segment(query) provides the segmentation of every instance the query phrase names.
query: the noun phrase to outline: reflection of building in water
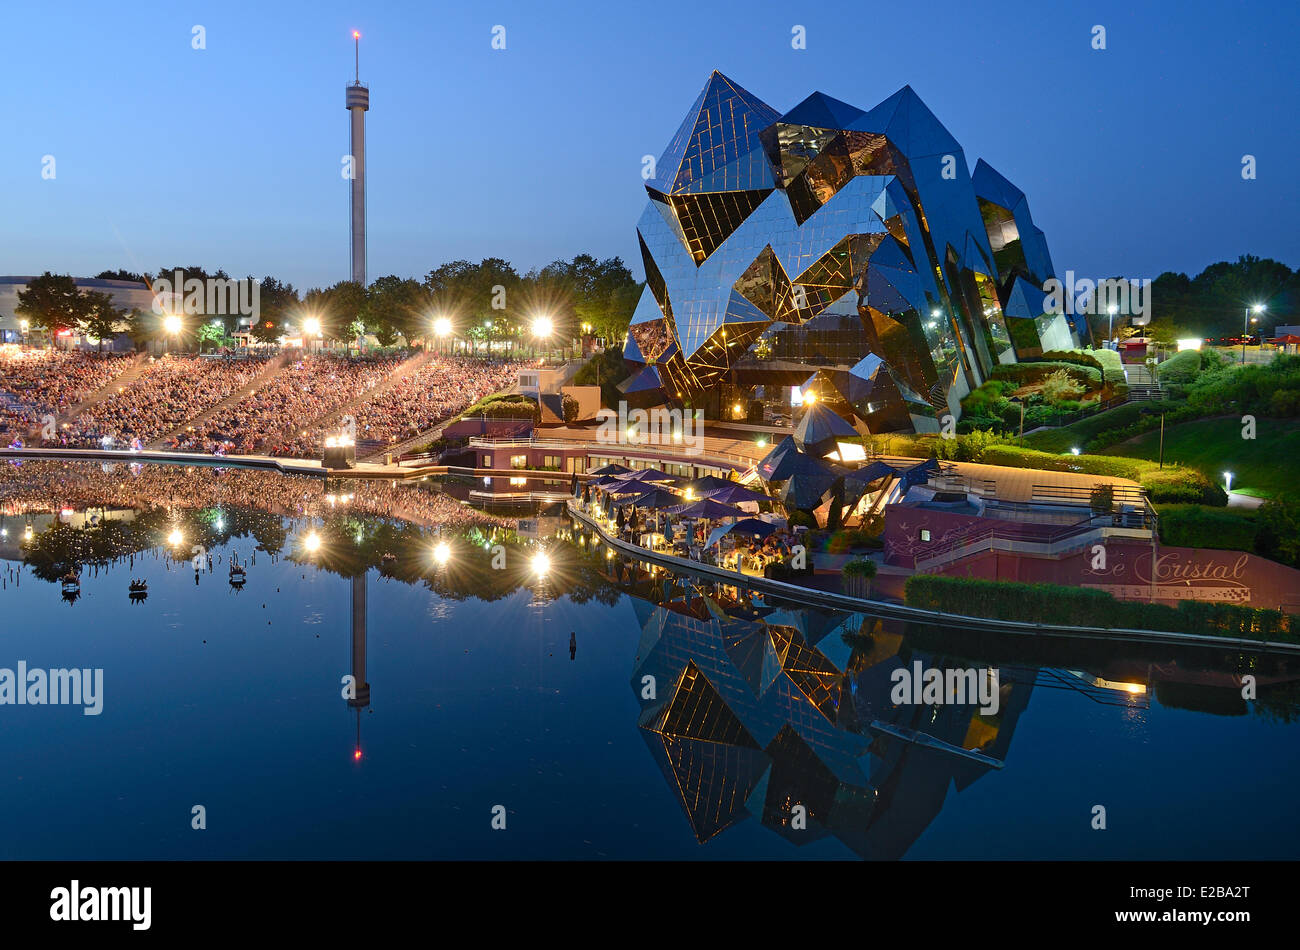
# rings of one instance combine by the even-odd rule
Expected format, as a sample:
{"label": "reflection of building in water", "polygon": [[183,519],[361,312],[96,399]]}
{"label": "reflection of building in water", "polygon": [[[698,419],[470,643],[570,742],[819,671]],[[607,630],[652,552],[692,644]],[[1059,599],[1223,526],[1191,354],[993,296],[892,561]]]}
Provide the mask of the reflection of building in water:
{"label": "reflection of building in water", "polygon": [[[641,732],[681,801],[698,840],[705,841],[749,814],[798,845],[832,835],[864,858],[900,858],[939,812],[952,783],[961,791],[993,766],[965,756],[959,750],[975,751],[999,761],[1005,758],[1013,730],[1033,688],[1033,679],[1002,677],[998,713],[985,716],[975,704],[894,705],[890,697],[893,671],[919,660],[927,667],[966,666],[905,649],[901,635],[884,630],[877,619],[805,611],[776,611],[760,622],[718,618],[696,602],[656,606],[637,600],[643,628],[632,686],[641,697],[648,676],[655,677],[656,698],[642,701]],[[955,747],[952,751],[921,746],[871,727],[872,721],[922,733]],[[806,807],[807,829],[792,828],[793,806]],[[845,633],[865,635],[848,643]]]}
{"label": "reflection of building in water", "polygon": [[367,641],[367,578],[364,572],[351,579],[351,672],[355,691],[353,697],[347,700],[347,705],[357,711],[357,734],[354,758],[361,759],[361,742],[360,733],[361,709],[370,706],[370,685],[367,680],[366,667]]}

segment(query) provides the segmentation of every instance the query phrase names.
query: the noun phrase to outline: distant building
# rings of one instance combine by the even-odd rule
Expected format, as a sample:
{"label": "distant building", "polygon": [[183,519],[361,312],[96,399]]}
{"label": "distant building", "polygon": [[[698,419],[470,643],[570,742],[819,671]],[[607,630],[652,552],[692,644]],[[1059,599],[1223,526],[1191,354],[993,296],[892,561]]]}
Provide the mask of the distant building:
{"label": "distant building", "polygon": [[[75,285],[82,291],[97,291],[109,294],[116,306],[129,310],[136,308],[148,312],[153,309],[154,294],[145,283],[139,282],[93,278],[74,278]],[[36,278],[30,276],[0,276],[0,343],[20,343],[23,337],[22,318],[15,313],[19,303],[19,293],[25,290],[28,283]]]}

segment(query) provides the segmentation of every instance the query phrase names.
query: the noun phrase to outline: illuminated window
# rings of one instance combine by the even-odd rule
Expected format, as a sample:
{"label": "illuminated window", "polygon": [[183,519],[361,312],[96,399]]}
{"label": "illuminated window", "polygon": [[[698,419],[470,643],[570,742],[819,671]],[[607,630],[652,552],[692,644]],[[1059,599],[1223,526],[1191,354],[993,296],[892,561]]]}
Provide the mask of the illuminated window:
{"label": "illuminated window", "polygon": [[528,459],[526,455],[512,455],[510,461],[511,467],[517,469],[527,468],[528,464]]}
{"label": "illuminated window", "polygon": [[929,542],[931,539],[931,532],[927,529],[920,529],[920,540],[923,542]]}

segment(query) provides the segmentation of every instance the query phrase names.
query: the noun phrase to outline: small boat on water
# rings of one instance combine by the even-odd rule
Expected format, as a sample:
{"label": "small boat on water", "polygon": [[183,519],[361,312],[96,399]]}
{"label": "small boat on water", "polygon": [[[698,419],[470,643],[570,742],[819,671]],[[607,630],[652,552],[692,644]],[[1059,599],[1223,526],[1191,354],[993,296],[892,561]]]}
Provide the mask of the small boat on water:
{"label": "small boat on water", "polygon": [[136,594],[147,593],[148,589],[147,581],[140,579],[142,580],[132,580],[129,585],[129,593]]}
{"label": "small boat on water", "polygon": [[246,569],[239,564],[237,556],[233,554],[229,568],[229,575],[232,583],[238,582],[242,583],[246,578]]}
{"label": "small boat on water", "polygon": [[61,577],[61,584],[63,591],[79,591],[80,585],[79,574],[71,570]]}

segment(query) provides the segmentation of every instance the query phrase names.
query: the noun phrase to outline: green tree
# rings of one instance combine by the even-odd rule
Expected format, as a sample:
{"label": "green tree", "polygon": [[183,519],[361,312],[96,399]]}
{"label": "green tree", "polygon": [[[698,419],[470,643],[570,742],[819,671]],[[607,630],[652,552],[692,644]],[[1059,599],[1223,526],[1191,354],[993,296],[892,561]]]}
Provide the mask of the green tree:
{"label": "green tree", "polygon": [[17,315],[30,321],[31,325],[53,336],[61,330],[72,330],[78,326],[86,311],[85,301],[70,275],[56,275],[47,271],[28,283],[18,295],[18,303],[14,310]]}
{"label": "green tree", "polygon": [[203,352],[204,347],[209,344],[215,349],[223,344],[226,337],[223,327],[218,323],[208,323],[201,325],[198,329],[196,335],[199,352]]}
{"label": "green tree", "polygon": [[82,294],[82,313],[78,322],[79,329],[85,336],[96,338],[98,351],[102,352],[104,340],[112,338],[123,329],[123,325],[127,315],[126,309],[115,306],[112,298],[109,294],[96,291],[87,291]]}
{"label": "green tree", "polygon": [[287,325],[299,317],[301,303],[297,292],[291,284],[282,282],[268,275],[261,281],[260,292],[260,315],[251,328],[252,335],[260,341],[269,343],[276,341],[285,334]]}

